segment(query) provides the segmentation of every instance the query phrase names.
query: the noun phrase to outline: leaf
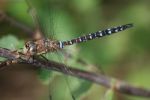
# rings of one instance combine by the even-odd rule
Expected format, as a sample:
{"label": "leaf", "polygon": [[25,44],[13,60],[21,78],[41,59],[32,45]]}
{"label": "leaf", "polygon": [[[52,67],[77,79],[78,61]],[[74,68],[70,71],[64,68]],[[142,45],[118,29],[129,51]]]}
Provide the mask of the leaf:
{"label": "leaf", "polygon": [[52,76],[52,72],[51,74],[52,71],[45,69],[40,69],[37,71],[39,78],[40,79],[41,79],[43,83],[48,84],[50,80],[50,76]]}
{"label": "leaf", "polygon": [[17,39],[15,36],[12,35],[8,35],[3,37],[0,39],[0,47],[7,48],[7,49],[11,49],[13,52],[13,50],[17,50],[17,48],[23,45],[23,41]]}
{"label": "leaf", "polygon": [[114,96],[114,90],[112,89],[108,89],[110,90],[107,90],[104,96],[104,100],[113,100]]}

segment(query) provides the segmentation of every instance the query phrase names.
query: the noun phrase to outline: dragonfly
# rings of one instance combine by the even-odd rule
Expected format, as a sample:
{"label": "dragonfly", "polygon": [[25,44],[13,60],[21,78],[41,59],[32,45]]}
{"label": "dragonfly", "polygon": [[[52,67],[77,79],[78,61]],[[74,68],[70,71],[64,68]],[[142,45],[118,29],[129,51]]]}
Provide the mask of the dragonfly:
{"label": "dragonfly", "polygon": [[69,46],[75,44],[81,43],[91,40],[98,38],[105,37],[103,36],[111,35],[111,34],[119,32],[127,29],[132,27],[134,25],[132,24],[127,24],[123,25],[115,27],[110,28],[100,31],[99,31],[85,35],[81,36],[80,37],[69,40],[64,41],[52,40],[48,38],[39,38],[41,39],[27,41],[25,44],[24,50],[24,54],[28,55],[30,56],[43,54],[51,52],[55,52],[62,49],[67,46]]}
{"label": "dragonfly", "polygon": [[[38,56],[42,56],[44,54],[56,52],[64,50],[65,47],[70,46],[76,44],[83,43],[92,40],[101,38],[105,36],[108,36],[112,34],[117,33],[121,31],[123,31],[132,27],[133,27],[133,24],[131,23],[118,26],[109,28],[102,30],[91,33],[85,35],[79,36],[79,37],[68,40],[57,40],[50,38],[49,38],[45,36],[43,31],[40,25],[39,17],[38,16],[36,10],[33,5],[29,0],[26,0],[26,2],[29,8],[29,13],[31,14],[32,18],[34,21],[35,25],[35,29],[36,31],[32,34],[32,38],[30,40],[26,41],[23,50],[23,54],[28,56],[29,58],[31,57]],[[72,98],[74,100],[75,100],[75,98],[71,92]]]}

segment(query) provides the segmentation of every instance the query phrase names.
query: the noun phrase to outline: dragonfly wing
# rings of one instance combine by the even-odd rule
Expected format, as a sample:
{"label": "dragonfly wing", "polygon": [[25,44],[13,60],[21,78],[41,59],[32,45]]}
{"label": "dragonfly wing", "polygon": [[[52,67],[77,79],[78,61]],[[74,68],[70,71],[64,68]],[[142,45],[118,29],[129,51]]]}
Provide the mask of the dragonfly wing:
{"label": "dragonfly wing", "polygon": [[32,0],[26,0],[26,2],[28,6],[28,12],[31,16],[34,24],[35,31],[32,35],[32,37],[31,35],[32,39],[36,40],[41,38],[45,37],[41,28],[40,19],[38,15],[38,11],[37,13],[36,8],[31,1]]}
{"label": "dragonfly wing", "polygon": [[40,37],[47,37],[51,39],[52,39],[54,35],[54,31],[53,28],[54,30],[53,14],[54,11],[52,10],[54,10],[52,6],[51,7],[51,2],[48,0],[36,1],[38,0],[26,0],[27,3],[29,7],[29,12],[33,19],[35,25],[34,25],[36,29],[36,31],[33,36],[35,40],[36,39]]}

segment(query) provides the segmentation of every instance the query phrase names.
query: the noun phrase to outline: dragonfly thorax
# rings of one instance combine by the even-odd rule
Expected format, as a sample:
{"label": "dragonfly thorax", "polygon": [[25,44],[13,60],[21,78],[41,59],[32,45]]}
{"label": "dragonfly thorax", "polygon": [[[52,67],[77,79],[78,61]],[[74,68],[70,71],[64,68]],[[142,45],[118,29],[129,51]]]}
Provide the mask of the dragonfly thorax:
{"label": "dragonfly thorax", "polygon": [[25,46],[23,52],[24,50],[24,54],[31,56],[32,55],[33,56],[34,55],[38,55],[43,54],[48,52],[52,52],[56,51],[60,49],[59,42],[47,39],[41,39],[34,41],[35,40],[27,41],[25,44]]}

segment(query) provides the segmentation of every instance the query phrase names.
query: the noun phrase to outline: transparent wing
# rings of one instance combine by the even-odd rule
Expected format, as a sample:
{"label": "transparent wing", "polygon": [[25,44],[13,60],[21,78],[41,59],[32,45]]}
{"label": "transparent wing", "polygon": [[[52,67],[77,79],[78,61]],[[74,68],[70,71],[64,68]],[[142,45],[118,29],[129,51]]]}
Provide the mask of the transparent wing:
{"label": "transparent wing", "polygon": [[54,17],[53,13],[54,11],[52,10],[54,10],[52,6],[51,7],[51,3],[50,1],[52,0],[44,0],[40,1],[34,0],[26,0],[27,3],[29,7],[29,12],[33,19],[35,25],[36,31],[34,34],[34,39],[35,37],[39,37],[39,36],[48,38],[52,39],[54,35],[54,30],[53,15]]}

